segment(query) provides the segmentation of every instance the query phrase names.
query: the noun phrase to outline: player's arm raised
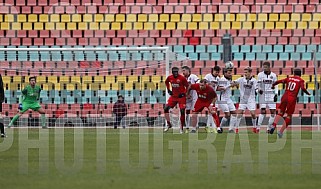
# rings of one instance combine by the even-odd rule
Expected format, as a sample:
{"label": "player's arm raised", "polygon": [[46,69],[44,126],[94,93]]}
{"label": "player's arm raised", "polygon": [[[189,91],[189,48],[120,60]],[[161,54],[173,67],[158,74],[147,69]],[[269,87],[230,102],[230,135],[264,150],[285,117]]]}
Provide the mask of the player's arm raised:
{"label": "player's arm raised", "polygon": [[281,83],[286,83],[288,79],[289,78],[285,78],[285,79],[278,80],[272,84],[272,85],[271,89],[275,89],[275,86]]}

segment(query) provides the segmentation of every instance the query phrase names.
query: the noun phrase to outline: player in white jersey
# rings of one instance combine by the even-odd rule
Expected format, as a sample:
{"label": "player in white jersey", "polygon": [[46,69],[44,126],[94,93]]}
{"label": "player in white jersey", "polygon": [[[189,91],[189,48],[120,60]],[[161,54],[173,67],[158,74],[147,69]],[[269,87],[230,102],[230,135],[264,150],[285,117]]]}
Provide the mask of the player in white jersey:
{"label": "player in white jersey", "polygon": [[238,133],[238,128],[240,124],[244,112],[247,108],[250,112],[252,117],[253,130],[254,134],[259,132],[259,128],[256,127],[256,116],[255,112],[256,108],[256,92],[258,89],[257,81],[252,75],[252,68],[248,67],[244,69],[244,77],[241,77],[236,80],[235,79],[235,83],[239,85],[240,93],[240,102],[238,110],[238,114],[237,119],[236,128],[235,132]]}
{"label": "player in white jersey", "polygon": [[270,62],[264,62],[263,65],[263,71],[258,74],[258,78],[259,96],[259,101],[261,112],[258,119],[258,128],[261,126],[263,121],[266,114],[266,108],[269,108],[271,115],[268,122],[267,132],[269,132],[270,128],[271,128],[275,118],[276,110],[276,105],[277,99],[278,89],[276,86],[274,90],[272,89],[271,88],[273,83],[277,81],[277,77],[275,73],[271,72],[271,67]]}
{"label": "player in white jersey", "polygon": [[[196,92],[197,91],[193,90],[190,92],[191,98],[187,98],[186,103],[186,123],[185,121],[186,127],[186,132],[189,132],[190,120],[190,114],[191,110],[193,110],[198,97]],[[199,83],[200,80],[199,79],[195,74],[191,74],[191,69],[187,66],[183,66],[182,69],[182,73],[187,80],[189,84],[189,85]]]}
{"label": "player in white jersey", "polygon": [[220,91],[218,99],[219,99],[218,105],[219,109],[223,111],[225,115],[222,119],[221,122],[220,127],[225,126],[228,121],[228,119],[230,119],[229,132],[233,133],[234,132],[234,128],[237,120],[236,115],[236,109],[234,103],[231,99],[231,88],[237,85],[232,81],[232,70],[228,70],[224,68],[223,71],[223,75],[224,75],[221,79],[220,77],[219,86],[217,90],[218,91]]}
{"label": "player in white jersey", "polygon": [[[214,91],[216,91],[218,87],[218,84],[220,79],[219,74],[221,70],[222,69],[218,66],[216,66],[212,69],[212,73],[207,74],[204,78],[209,84],[209,85],[213,87]],[[211,132],[215,132],[215,128],[219,129],[218,130],[218,132],[222,132],[222,131],[219,124],[219,118],[216,113],[215,116],[215,122],[212,115],[210,114],[208,114],[207,121],[207,125],[206,130],[208,130]],[[216,105],[217,107],[217,104]]]}

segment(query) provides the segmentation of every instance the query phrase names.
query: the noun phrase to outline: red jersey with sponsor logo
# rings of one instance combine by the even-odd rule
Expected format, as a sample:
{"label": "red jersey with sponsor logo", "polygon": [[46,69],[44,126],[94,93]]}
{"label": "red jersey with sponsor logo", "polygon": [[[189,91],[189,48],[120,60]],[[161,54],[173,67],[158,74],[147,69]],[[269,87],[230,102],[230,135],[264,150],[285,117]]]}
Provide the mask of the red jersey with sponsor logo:
{"label": "red jersey with sponsor logo", "polygon": [[188,85],[189,87],[189,85],[185,77],[181,75],[178,75],[176,78],[172,75],[169,75],[165,81],[166,86],[168,90],[172,90],[173,94],[172,97],[177,97],[178,99],[179,94],[184,93],[185,95]]}
{"label": "red jersey with sponsor logo", "polygon": [[304,91],[308,91],[305,88],[304,84],[305,82],[301,77],[297,76],[293,76],[291,77],[276,81],[274,84],[275,85],[279,84],[280,83],[284,83],[286,84],[286,88],[285,92],[283,96],[287,96],[291,98],[292,97],[296,99],[301,88]]}
{"label": "red jersey with sponsor logo", "polygon": [[206,86],[204,90],[201,90],[200,85],[200,84],[196,83],[198,84],[193,84],[191,85],[191,89],[196,91],[198,96],[198,101],[205,103],[212,103],[213,99],[217,97],[217,95],[212,87],[211,88],[208,84],[204,85]]}

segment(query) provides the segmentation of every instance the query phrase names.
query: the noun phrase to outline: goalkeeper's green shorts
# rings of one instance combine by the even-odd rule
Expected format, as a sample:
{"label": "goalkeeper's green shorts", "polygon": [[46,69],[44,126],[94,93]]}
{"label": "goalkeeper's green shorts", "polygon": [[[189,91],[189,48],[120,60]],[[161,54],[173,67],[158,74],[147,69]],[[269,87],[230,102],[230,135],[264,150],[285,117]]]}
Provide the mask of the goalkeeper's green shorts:
{"label": "goalkeeper's green shorts", "polygon": [[38,102],[32,103],[28,103],[24,102],[26,103],[22,103],[22,110],[19,112],[23,113],[29,110],[30,109],[34,111],[38,111],[41,107],[39,103]]}

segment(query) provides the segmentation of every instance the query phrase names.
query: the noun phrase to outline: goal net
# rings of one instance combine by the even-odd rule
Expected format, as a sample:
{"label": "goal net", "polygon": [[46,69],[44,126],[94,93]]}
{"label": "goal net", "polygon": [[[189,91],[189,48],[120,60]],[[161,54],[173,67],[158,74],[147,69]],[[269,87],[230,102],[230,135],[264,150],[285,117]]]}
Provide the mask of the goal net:
{"label": "goal net", "polygon": [[[46,125],[50,127],[94,127],[115,126],[120,127],[145,126],[164,127],[163,107],[166,102],[167,96],[165,81],[172,66],[182,66],[187,58],[171,53],[168,47],[105,47],[51,48],[44,47],[40,48],[0,48],[0,59],[1,65],[0,69],[4,84],[5,98],[3,105],[3,114],[6,126],[18,111],[20,93],[29,83],[29,77],[36,76],[36,84],[42,88],[39,98],[39,102],[46,113]],[[40,113],[29,110],[15,123],[13,127],[41,127]],[[119,95],[123,96],[127,111],[122,116],[123,109],[121,104],[114,109],[114,104],[118,101]],[[116,112],[120,115],[117,120]]]}

